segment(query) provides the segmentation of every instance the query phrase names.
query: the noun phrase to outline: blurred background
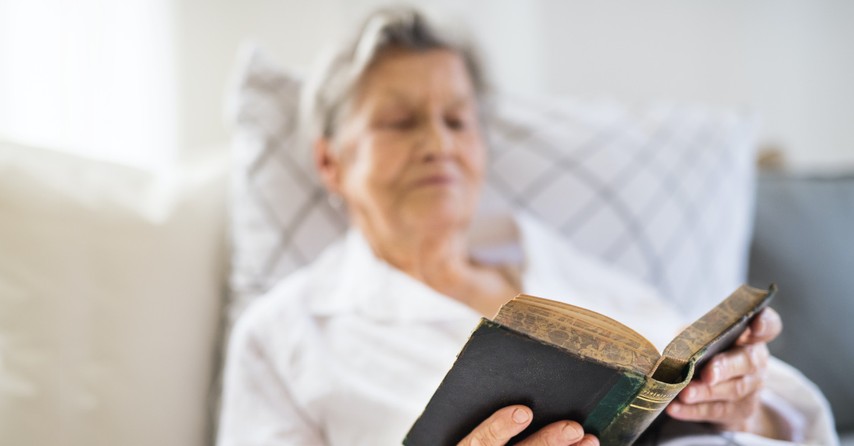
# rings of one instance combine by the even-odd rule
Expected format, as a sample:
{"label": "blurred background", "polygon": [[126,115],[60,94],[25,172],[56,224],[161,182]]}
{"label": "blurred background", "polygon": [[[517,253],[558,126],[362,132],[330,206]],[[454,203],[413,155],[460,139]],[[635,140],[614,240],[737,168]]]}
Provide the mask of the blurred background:
{"label": "blurred background", "polygon": [[[365,13],[386,2],[370,0],[0,0],[0,445],[199,445],[211,443],[209,395],[221,351],[221,311],[228,268],[227,223],[229,131],[223,116],[223,99],[233,82],[238,48],[247,40],[259,43],[287,70],[305,74],[322,48],[344,35]],[[761,118],[758,146],[774,152],[773,163],[823,191],[821,202],[835,210],[833,239],[785,247],[792,256],[811,246],[833,261],[825,267],[854,264],[850,250],[828,257],[823,250],[851,246],[850,220],[854,207],[850,186],[827,188],[828,174],[850,185],[854,154],[854,2],[846,0],[601,1],[561,0],[421,0],[410,2],[470,36],[481,49],[495,90],[524,97],[610,98],[631,103],[661,100],[709,104],[755,111]],[[795,206],[788,209],[821,233],[822,214]],[[832,292],[834,302],[850,301],[849,292]],[[850,389],[835,404],[852,404]],[[854,315],[849,305],[837,317]],[[783,236],[802,238],[803,229]]]}
{"label": "blurred background", "polygon": [[[763,116],[762,144],[781,150],[793,166],[826,166],[854,162],[854,128],[849,124],[854,112],[854,64],[852,20],[854,5],[844,0],[661,1],[624,2],[476,0],[412,2],[427,11],[468,29],[483,51],[495,85],[503,91],[532,95],[612,96],[629,102],[664,98],[751,107]],[[352,22],[383,2],[370,0],[304,2],[288,0],[130,0],[119,3],[96,0],[2,0],[0,9],[0,136],[5,140],[68,151],[143,167],[159,167],[183,157],[201,155],[228,139],[221,117],[222,99],[240,42],[250,38],[262,43],[287,68],[301,72],[309,67],[320,49],[352,27]]]}

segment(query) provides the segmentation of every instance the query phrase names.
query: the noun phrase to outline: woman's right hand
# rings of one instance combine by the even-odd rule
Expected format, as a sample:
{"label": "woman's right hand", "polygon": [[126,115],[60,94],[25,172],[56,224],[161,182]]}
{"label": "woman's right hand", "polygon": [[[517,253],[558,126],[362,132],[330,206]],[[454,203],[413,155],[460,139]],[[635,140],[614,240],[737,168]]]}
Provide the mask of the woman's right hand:
{"label": "woman's right hand", "polygon": [[[459,443],[458,446],[502,446],[525,429],[531,423],[533,416],[531,409],[521,405],[514,405],[500,409],[484,421]],[[581,425],[574,421],[559,421],[547,425],[518,444],[522,446],[599,446],[598,438],[590,434],[585,434]]]}

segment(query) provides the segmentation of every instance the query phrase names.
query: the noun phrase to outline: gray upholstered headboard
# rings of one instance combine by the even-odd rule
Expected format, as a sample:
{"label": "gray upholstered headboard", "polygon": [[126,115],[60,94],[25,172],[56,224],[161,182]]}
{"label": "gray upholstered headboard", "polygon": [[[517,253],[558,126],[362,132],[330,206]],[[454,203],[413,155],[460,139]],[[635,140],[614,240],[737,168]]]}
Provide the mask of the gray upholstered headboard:
{"label": "gray upholstered headboard", "polygon": [[755,233],[750,262],[750,280],[755,285],[777,282],[781,290],[773,306],[780,312],[785,325],[784,334],[770,346],[774,354],[797,367],[823,390],[831,404],[840,432],[854,432],[854,385],[850,376],[854,367],[854,247],[854,174],[821,176],[785,173],[760,175],[758,184]]}

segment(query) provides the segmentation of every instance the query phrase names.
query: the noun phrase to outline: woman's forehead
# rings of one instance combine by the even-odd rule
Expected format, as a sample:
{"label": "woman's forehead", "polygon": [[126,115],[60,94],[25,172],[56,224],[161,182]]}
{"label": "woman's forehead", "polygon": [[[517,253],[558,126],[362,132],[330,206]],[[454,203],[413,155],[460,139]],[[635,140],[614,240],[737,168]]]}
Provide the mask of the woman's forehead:
{"label": "woman's forehead", "polygon": [[474,87],[463,58],[454,51],[442,49],[417,52],[400,50],[391,50],[380,56],[365,74],[359,86],[359,98],[393,102],[404,102],[417,101],[440,96],[453,101],[472,100],[474,95]]}

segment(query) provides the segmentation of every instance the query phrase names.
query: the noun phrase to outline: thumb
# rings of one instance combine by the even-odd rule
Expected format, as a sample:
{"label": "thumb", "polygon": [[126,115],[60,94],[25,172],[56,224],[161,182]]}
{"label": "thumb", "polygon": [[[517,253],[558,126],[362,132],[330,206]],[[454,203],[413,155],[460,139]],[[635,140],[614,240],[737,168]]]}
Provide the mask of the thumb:
{"label": "thumb", "polygon": [[521,405],[515,405],[503,408],[497,411],[478,426],[457,445],[460,446],[503,446],[511,439],[523,431],[530,423],[532,419],[532,413],[530,409]]}
{"label": "thumb", "polygon": [[767,343],[774,340],[782,331],[783,327],[782,321],[778,313],[774,309],[769,307],[761,311],[750,324],[748,328],[739,338],[736,343],[738,345],[747,345],[761,343]]}

